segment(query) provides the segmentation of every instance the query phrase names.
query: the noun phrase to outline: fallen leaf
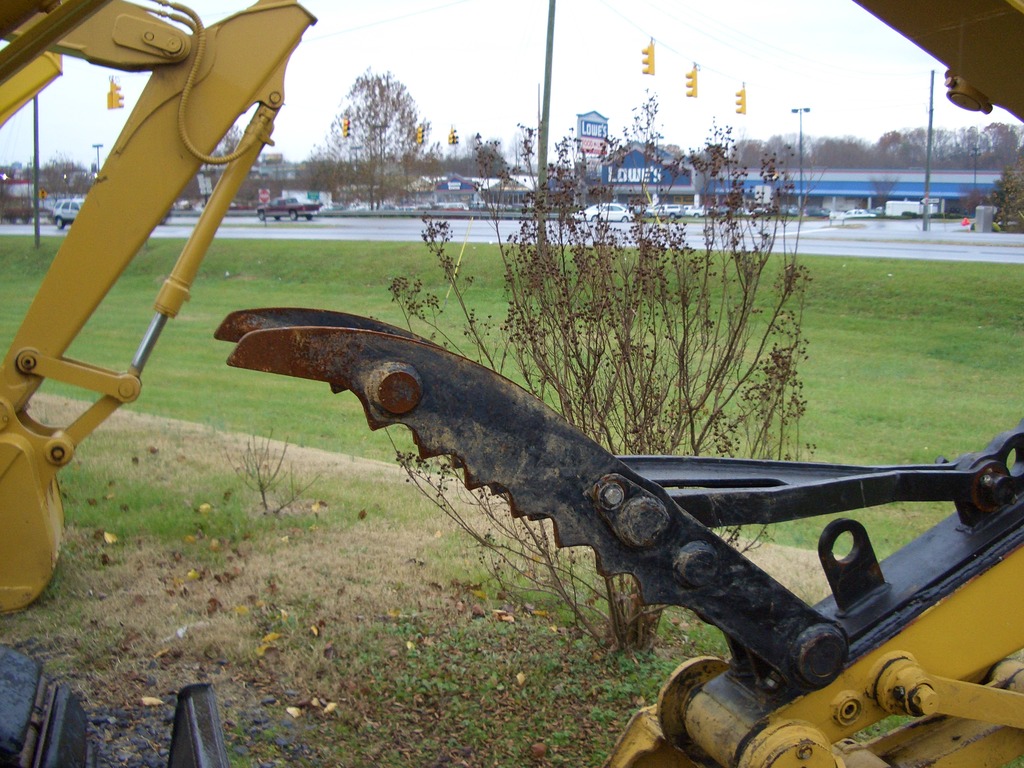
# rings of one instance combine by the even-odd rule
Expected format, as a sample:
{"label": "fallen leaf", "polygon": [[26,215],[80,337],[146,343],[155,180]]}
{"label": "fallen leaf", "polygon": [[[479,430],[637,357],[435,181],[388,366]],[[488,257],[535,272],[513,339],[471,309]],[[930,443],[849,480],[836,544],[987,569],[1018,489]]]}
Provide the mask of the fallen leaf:
{"label": "fallen leaf", "polygon": [[319,634],[319,628],[315,625],[311,625],[310,627],[310,631],[315,637],[320,635]]}
{"label": "fallen leaf", "polygon": [[197,539],[195,535],[190,534],[183,537],[183,541],[186,543],[192,544],[196,543]]}
{"label": "fallen leaf", "polygon": [[487,593],[481,589],[472,589],[472,594],[479,599],[486,600],[488,597]]}
{"label": "fallen leaf", "polygon": [[118,538],[114,533],[108,532],[104,532],[103,535],[104,541],[108,544],[113,544],[117,542]]}
{"label": "fallen leaf", "polygon": [[411,640],[406,642],[406,645],[407,649],[411,651],[415,648],[415,643]]}
{"label": "fallen leaf", "polygon": [[199,580],[201,578],[201,574],[195,569],[190,569],[186,575],[186,579],[189,581]]}
{"label": "fallen leaf", "polygon": [[492,613],[494,617],[500,621],[510,623],[514,623],[515,619],[514,615],[506,611],[502,610],[494,610]]}
{"label": "fallen leaf", "polygon": [[164,704],[163,700],[159,698],[145,696],[141,698],[141,702],[143,705],[148,707],[161,706]]}
{"label": "fallen leaf", "polygon": [[291,706],[287,707],[285,711],[293,718],[298,718],[302,715],[302,710],[297,707]]}
{"label": "fallen leaf", "polygon": [[262,639],[262,643],[271,643],[281,638],[281,634],[276,632],[272,632],[265,635]]}
{"label": "fallen leaf", "polygon": [[335,702],[328,702],[324,708],[324,712],[327,714],[331,714],[338,709],[338,704]]}
{"label": "fallen leaf", "polygon": [[200,514],[207,514],[212,511],[212,505],[204,502],[199,505],[198,510]]}
{"label": "fallen leaf", "polygon": [[526,681],[526,677],[523,672],[519,672],[516,676],[517,683],[520,687],[524,686]]}
{"label": "fallen leaf", "polygon": [[247,606],[239,605],[232,610],[238,615],[243,616],[250,614],[250,610]]}

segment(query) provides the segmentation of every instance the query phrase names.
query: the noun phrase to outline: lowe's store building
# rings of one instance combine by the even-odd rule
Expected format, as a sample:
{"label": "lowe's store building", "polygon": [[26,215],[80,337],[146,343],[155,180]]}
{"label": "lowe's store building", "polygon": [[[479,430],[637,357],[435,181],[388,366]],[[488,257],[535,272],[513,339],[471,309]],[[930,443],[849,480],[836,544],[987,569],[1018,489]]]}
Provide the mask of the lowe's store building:
{"label": "lowe's store building", "polygon": [[[921,201],[925,197],[926,175],[924,169],[825,169],[805,167],[801,175],[797,169],[789,169],[790,178],[772,189],[754,172],[744,182],[745,196],[753,205],[783,195],[779,204],[796,203],[802,192],[807,207],[818,207],[833,211],[881,207],[889,200]],[[670,170],[672,159],[666,152],[647,158],[641,148],[635,148],[600,165],[601,184],[610,190],[614,201],[628,203],[650,197],[653,202],[704,205],[714,205],[716,193],[710,182],[701,178],[690,169]],[[1002,175],[1000,171],[945,170],[931,172],[928,181],[928,197],[937,203],[938,211],[965,212],[993,191],[995,183]]]}

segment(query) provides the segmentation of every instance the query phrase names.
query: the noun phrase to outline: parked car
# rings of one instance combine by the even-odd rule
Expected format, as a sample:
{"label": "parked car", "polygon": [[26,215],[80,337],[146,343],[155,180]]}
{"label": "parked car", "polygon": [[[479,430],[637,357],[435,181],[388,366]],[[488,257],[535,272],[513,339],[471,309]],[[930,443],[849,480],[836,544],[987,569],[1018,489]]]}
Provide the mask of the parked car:
{"label": "parked car", "polygon": [[676,204],[658,204],[648,209],[650,215],[655,216],[660,219],[679,219],[683,214],[683,206]]}
{"label": "parked car", "polygon": [[681,215],[685,217],[704,217],[707,213],[703,206],[695,205],[682,205]]}
{"label": "parked car", "polygon": [[604,203],[591,206],[580,212],[576,215],[580,218],[587,221],[597,221],[601,219],[614,222],[623,222],[631,220],[633,214],[628,207],[624,205],[616,203]]}
{"label": "parked car", "polygon": [[827,209],[820,207],[815,207],[806,207],[803,214],[807,217],[825,217],[829,215],[829,211]]}
{"label": "parked car", "polygon": [[871,211],[864,209],[853,209],[846,211],[834,211],[830,214],[830,218],[842,220],[856,218],[876,218],[877,214]]}
{"label": "parked car", "polygon": [[78,198],[60,200],[56,203],[51,214],[51,218],[58,229],[62,229],[76,219],[78,212],[83,201]]}
{"label": "parked car", "polygon": [[322,206],[317,202],[304,201],[294,197],[273,199],[270,203],[258,206],[256,212],[259,220],[264,221],[271,216],[276,222],[286,215],[292,221],[297,221],[301,216],[310,222],[320,210]]}

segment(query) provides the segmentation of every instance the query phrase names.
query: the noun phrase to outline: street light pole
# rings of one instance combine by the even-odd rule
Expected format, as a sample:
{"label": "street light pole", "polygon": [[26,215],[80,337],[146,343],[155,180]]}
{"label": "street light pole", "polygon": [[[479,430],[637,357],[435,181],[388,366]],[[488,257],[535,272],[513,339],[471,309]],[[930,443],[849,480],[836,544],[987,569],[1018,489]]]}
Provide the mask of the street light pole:
{"label": "street light pole", "polygon": [[803,113],[811,112],[809,107],[803,107],[799,108],[792,108],[790,112],[798,114],[799,118],[799,138],[798,142],[799,146],[798,150],[799,158],[799,183],[798,206],[798,216],[802,217],[804,210],[804,191],[803,168],[803,138],[802,121]]}
{"label": "street light pole", "polygon": [[98,143],[92,145],[96,152],[96,170],[94,178],[98,178],[98,174],[100,169],[100,150],[103,146],[102,144]]}

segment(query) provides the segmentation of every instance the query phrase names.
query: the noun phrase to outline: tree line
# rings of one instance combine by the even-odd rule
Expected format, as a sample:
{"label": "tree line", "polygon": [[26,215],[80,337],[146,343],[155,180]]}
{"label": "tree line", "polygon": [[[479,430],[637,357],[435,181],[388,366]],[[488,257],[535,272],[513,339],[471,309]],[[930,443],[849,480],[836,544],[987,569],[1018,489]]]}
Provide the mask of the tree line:
{"label": "tree line", "polygon": [[[928,131],[925,127],[888,131],[874,142],[856,137],[816,137],[803,135],[804,162],[808,167],[856,169],[897,169],[924,168],[928,162]],[[992,123],[982,128],[936,129],[932,131],[930,166],[936,170],[960,170],[971,169],[1000,171],[1017,163],[1024,145],[1024,127],[1002,123]],[[737,142],[743,161],[754,167],[766,151],[782,158],[793,153],[794,135],[776,135],[765,141],[748,139]]]}

